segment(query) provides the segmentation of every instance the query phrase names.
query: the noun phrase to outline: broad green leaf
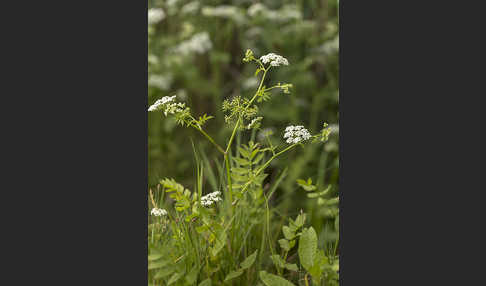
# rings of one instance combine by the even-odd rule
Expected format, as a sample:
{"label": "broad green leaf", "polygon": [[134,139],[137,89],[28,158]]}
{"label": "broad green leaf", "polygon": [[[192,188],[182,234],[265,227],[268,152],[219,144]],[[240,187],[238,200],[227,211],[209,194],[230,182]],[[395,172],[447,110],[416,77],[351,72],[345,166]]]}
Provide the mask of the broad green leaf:
{"label": "broad green leaf", "polygon": [[160,270],[155,274],[154,279],[158,279],[163,278],[169,275],[174,272],[174,269],[172,268],[165,268]]}
{"label": "broad green leaf", "polygon": [[259,274],[260,277],[263,282],[266,286],[295,286],[294,284],[287,280],[281,277],[268,273],[265,271],[260,271]]}
{"label": "broad green leaf", "polygon": [[317,236],[315,230],[311,227],[303,230],[301,236],[299,240],[299,244],[298,251],[300,262],[305,269],[309,271],[313,266],[317,248]]}
{"label": "broad green leaf", "polygon": [[285,261],[279,256],[281,255],[275,254],[273,255],[271,255],[271,260],[273,261],[274,265],[280,268],[283,268],[285,265]]}
{"label": "broad green leaf", "polygon": [[224,281],[228,281],[234,278],[238,277],[243,274],[243,270],[236,270],[238,271],[233,271],[229,273],[226,277]]}
{"label": "broad green leaf", "polygon": [[300,214],[299,214],[295,221],[296,226],[300,228],[301,227],[304,225],[306,218],[306,214],[304,213]]}
{"label": "broad green leaf", "polygon": [[156,269],[161,268],[167,265],[170,261],[168,260],[164,260],[162,261],[152,262],[148,264],[148,270]]}
{"label": "broad green leaf", "polygon": [[203,281],[201,283],[200,282],[198,286],[211,286],[211,280],[212,279],[208,278],[207,279]]}
{"label": "broad green leaf", "polygon": [[293,231],[287,226],[283,226],[282,229],[284,235],[286,239],[291,240],[295,237],[295,231]]}
{"label": "broad green leaf", "polygon": [[285,251],[289,251],[291,248],[288,240],[286,239],[282,239],[278,240],[278,242],[281,248],[285,250]]}
{"label": "broad green leaf", "polygon": [[180,279],[183,275],[183,273],[174,273],[169,280],[167,285],[170,285],[174,283]]}
{"label": "broad green leaf", "polygon": [[242,262],[241,262],[240,266],[242,269],[246,269],[250,267],[254,263],[257,256],[258,248],[254,253],[249,256]]}
{"label": "broad green leaf", "polygon": [[226,237],[226,232],[222,229],[218,231],[219,233],[214,246],[211,250],[211,254],[214,256],[216,256],[226,243],[227,235]]}
{"label": "broad green leaf", "polygon": [[198,276],[199,270],[196,264],[186,276],[185,279],[187,283],[192,285],[195,281],[196,282]]}
{"label": "broad green leaf", "polygon": [[163,254],[161,253],[152,253],[154,254],[150,254],[149,253],[148,258],[149,261],[153,261],[161,258],[162,256],[163,258]]}
{"label": "broad green leaf", "polygon": [[285,264],[285,268],[292,271],[296,271],[297,272],[299,270],[296,264],[287,264],[289,263]]}
{"label": "broad green leaf", "polygon": [[325,265],[329,264],[328,258],[325,256],[324,251],[320,250],[321,251],[317,251],[314,261],[313,266],[308,271],[313,277],[314,279],[319,280],[320,278]]}

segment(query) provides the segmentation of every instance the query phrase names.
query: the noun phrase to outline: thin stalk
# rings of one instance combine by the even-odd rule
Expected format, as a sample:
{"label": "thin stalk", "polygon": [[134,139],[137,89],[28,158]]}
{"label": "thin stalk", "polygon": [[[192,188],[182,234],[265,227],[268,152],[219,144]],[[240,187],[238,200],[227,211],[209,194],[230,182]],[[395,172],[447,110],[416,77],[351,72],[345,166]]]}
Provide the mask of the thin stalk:
{"label": "thin stalk", "polygon": [[218,150],[220,152],[223,154],[225,154],[225,151],[213,140],[211,136],[209,136],[203,129],[199,127],[200,128],[194,128],[200,131],[214,146],[215,144],[215,146]]}
{"label": "thin stalk", "polygon": [[[245,108],[245,109],[249,107],[251,105],[258,95],[263,85],[263,84],[266,74],[270,68],[270,66],[268,69],[264,69],[264,72],[259,86],[255,94],[251,100],[248,103]],[[240,116],[237,121],[234,128],[231,136],[226,149],[225,153],[229,152],[229,150],[233,141],[235,135],[238,128],[239,124],[241,120],[241,116]]]}
{"label": "thin stalk", "polygon": [[228,182],[228,189],[227,187],[228,192],[230,216],[231,215],[232,217],[233,213],[233,208],[232,204],[233,200],[232,193],[232,183],[230,171],[230,167],[228,157],[228,153],[225,153],[224,156],[226,171],[227,178]]}

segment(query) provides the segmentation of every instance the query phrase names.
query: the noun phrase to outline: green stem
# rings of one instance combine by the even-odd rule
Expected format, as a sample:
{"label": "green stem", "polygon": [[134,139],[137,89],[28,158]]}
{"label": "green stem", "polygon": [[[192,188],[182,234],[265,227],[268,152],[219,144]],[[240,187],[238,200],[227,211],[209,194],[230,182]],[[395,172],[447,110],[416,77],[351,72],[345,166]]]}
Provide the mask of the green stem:
{"label": "green stem", "polygon": [[[268,69],[264,69],[264,72],[259,86],[255,94],[251,100],[248,103],[245,108],[245,109],[249,107],[251,105],[258,95],[263,85],[263,84],[266,74],[270,68],[270,66]],[[237,121],[234,128],[231,136],[226,149],[225,153],[229,152],[232,143],[239,125],[241,120],[241,116],[240,116]]]}
{"label": "green stem", "polygon": [[228,183],[228,195],[230,208],[230,212],[231,216],[233,212],[232,200],[233,202],[232,195],[232,183],[231,178],[229,161],[228,157],[228,153],[225,153],[224,157],[226,170],[227,177]]}
{"label": "green stem", "polygon": [[213,137],[211,137],[203,130],[200,127],[195,129],[199,130],[214,146],[215,144],[215,146],[218,150],[220,152],[223,154],[225,154],[225,151],[211,138]]}

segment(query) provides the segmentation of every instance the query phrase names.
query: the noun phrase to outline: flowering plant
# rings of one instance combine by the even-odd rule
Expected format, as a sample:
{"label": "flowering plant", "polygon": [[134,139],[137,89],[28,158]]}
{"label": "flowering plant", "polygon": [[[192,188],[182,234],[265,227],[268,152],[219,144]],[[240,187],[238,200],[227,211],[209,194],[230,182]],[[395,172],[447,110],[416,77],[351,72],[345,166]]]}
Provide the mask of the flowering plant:
{"label": "flowering plant", "polygon": [[[267,285],[294,285],[282,277],[284,271],[309,273],[313,276],[312,283],[319,285],[328,260],[324,254],[316,249],[315,233],[313,229],[304,227],[305,215],[299,216],[293,224],[293,235],[286,245],[284,241],[280,248],[287,250],[284,258],[277,256],[271,243],[269,200],[277,189],[279,178],[268,192],[264,191],[263,182],[268,177],[265,171],[273,160],[294,148],[310,142],[326,142],[331,131],[325,122],[321,131],[313,136],[303,125],[289,125],[282,133],[282,139],[285,143],[275,146],[269,139],[266,146],[251,140],[246,144],[240,143],[233,149],[236,133],[261,128],[264,118],[258,114],[259,110],[258,104],[263,104],[273,96],[271,90],[280,90],[284,93],[290,93],[291,84],[281,83],[267,88],[264,84],[266,76],[272,68],[289,65],[289,61],[282,56],[272,53],[256,58],[251,50],[247,50],[243,62],[254,62],[257,66],[255,76],[261,75],[258,87],[253,96],[249,98],[235,97],[225,100],[222,105],[226,123],[232,130],[224,148],[205,131],[203,127],[213,117],[205,114],[196,118],[186,104],[177,100],[177,95],[162,97],[148,108],[149,112],[162,112],[165,117],[173,117],[179,125],[195,129],[211,143],[221,154],[223,162],[218,171],[220,175],[220,188],[203,196],[204,170],[211,171],[198,156],[196,151],[197,178],[196,189],[192,192],[172,179],[161,180],[162,191],[160,197],[166,192],[175,203],[175,213],[160,209],[150,190],[152,208],[151,215],[165,218],[154,222],[149,227],[152,232],[149,248],[149,269],[156,271],[151,277],[154,284],[163,281],[168,284],[189,285],[201,281],[200,285],[218,285],[230,281],[232,285],[249,285],[255,282],[255,278],[249,273],[258,271],[260,279]],[[298,235],[302,237],[299,241],[299,257],[303,268],[299,269],[296,264],[292,264],[286,261],[288,253],[291,249],[290,244],[294,244]],[[279,276],[264,271],[264,257],[270,252]],[[239,256],[247,257],[240,263],[235,262]],[[313,261],[317,254],[320,260]],[[266,132],[264,136],[270,136],[271,132]],[[288,238],[285,227],[283,234]]]}

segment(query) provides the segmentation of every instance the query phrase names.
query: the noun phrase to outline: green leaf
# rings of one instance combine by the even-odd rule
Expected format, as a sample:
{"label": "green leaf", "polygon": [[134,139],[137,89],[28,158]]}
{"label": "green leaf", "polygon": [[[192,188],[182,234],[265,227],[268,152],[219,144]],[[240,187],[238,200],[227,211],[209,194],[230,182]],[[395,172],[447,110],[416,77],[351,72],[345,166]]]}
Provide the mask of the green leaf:
{"label": "green leaf", "polygon": [[284,235],[286,239],[291,240],[295,237],[295,231],[293,231],[287,226],[283,226],[282,229]]}
{"label": "green leaf", "polygon": [[199,271],[199,270],[196,264],[186,276],[185,279],[187,283],[192,285],[193,284],[196,282]]}
{"label": "green leaf", "polygon": [[207,279],[203,281],[201,283],[200,282],[198,286],[211,286],[211,280],[212,279],[208,278]]}
{"label": "green leaf", "polygon": [[243,270],[236,270],[238,271],[233,271],[229,273],[226,277],[224,281],[225,281],[225,282],[237,277],[238,277],[243,274]]}
{"label": "green leaf", "polygon": [[149,254],[148,256],[148,260],[151,261],[156,260],[164,256],[163,255],[162,253],[152,253],[154,254]]}
{"label": "green leaf", "polygon": [[285,261],[279,256],[281,255],[275,254],[273,255],[271,255],[271,260],[273,261],[274,265],[278,267],[279,268],[283,268],[285,265]]}
{"label": "green leaf", "polygon": [[304,225],[306,218],[306,214],[304,213],[300,214],[299,214],[295,221],[295,225],[300,228],[301,227]]}
{"label": "green leaf", "polygon": [[183,275],[183,273],[174,273],[169,280],[167,285],[170,285],[174,283],[180,279]]}
{"label": "green leaf", "polygon": [[253,159],[257,154],[260,150],[261,149],[257,148],[256,149],[252,151],[250,158],[251,159]]}
{"label": "green leaf", "polygon": [[160,270],[155,274],[154,279],[158,279],[163,278],[169,275],[174,272],[174,269],[172,268],[165,268]]}
{"label": "green leaf", "polygon": [[170,261],[168,260],[162,260],[164,261],[153,262],[148,264],[148,270],[156,269],[161,268],[167,265]]}
{"label": "green leaf", "polygon": [[231,158],[238,164],[242,166],[245,166],[250,165],[250,162],[242,158],[234,157]]}
{"label": "green leaf", "polygon": [[199,284],[198,286],[211,286],[211,279],[209,278],[200,283]]}
{"label": "green leaf", "polygon": [[292,271],[296,271],[297,272],[299,270],[296,264],[287,264],[289,263],[285,264],[285,268]]}
{"label": "green leaf", "polygon": [[264,153],[260,153],[255,159],[252,163],[254,165],[258,164],[264,156]]}
{"label": "green leaf", "polygon": [[285,251],[289,251],[291,248],[288,240],[286,239],[282,239],[278,240],[278,242],[281,248],[285,250]]}
{"label": "green leaf", "polygon": [[249,151],[248,151],[243,148],[239,147],[238,149],[241,155],[246,158],[250,158],[250,156],[251,156]]}
{"label": "green leaf", "polygon": [[266,286],[295,286],[294,284],[287,280],[281,277],[268,273],[265,271],[260,271],[259,274],[260,277],[263,282]]}
{"label": "green leaf", "polygon": [[316,256],[314,260],[314,264],[311,269],[307,270],[312,276],[315,280],[320,280],[322,271],[323,271],[325,265],[329,263],[328,258],[325,256],[324,251],[320,250],[321,251],[317,251]]}
{"label": "green leaf", "polygon": [[240,266],[242,269],[246,269],[250,267],[254,263],[257,256],[258,248],[254,253],[249,256],[242,262],[241,262]]}
{"label": "green leaf", "polygon": [[300,179],[297,180],[297,184],[302,187],[305,191],[314,191],[316,188],[316,186],[312,185],[312,181],[309,177],[308,181],[307,181]]}
{"label": "green leaf", "polygon": [[303,230],[301,236],[299,240],[299,244],[298,251],[300,262],[305,269],[309,271],[313,266],[317,248],[317,236],[315,230],[311,227]]}
{"label": "green leaf", "polygon": [[212,256],[216,256],[226,243],[227,235],[226,237],[226,232],[222,229],[220,230],[214,246],[211,250],[211,252]]}

